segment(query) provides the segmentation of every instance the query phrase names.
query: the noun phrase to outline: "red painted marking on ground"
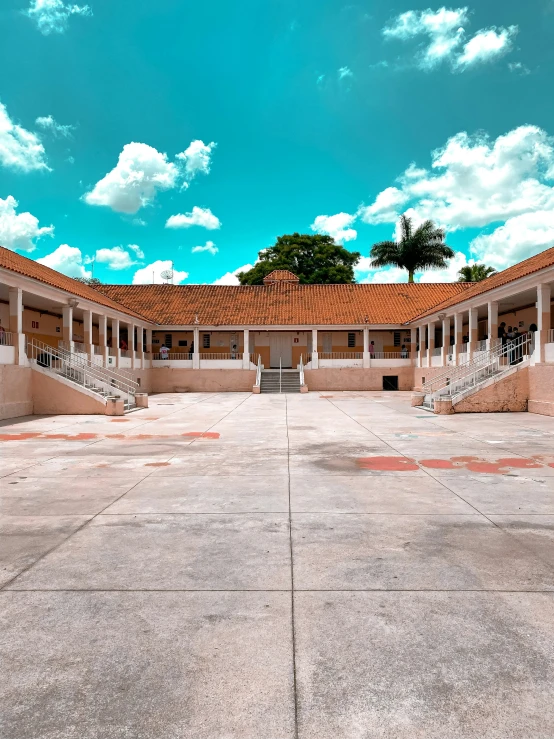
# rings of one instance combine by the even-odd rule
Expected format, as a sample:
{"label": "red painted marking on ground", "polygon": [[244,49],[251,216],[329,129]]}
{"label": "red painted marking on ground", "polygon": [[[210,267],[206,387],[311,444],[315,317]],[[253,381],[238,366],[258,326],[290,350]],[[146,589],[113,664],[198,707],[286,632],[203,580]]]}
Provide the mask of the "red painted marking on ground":
{"label": "red painted marking on ground", "polygon": [[37,438],[37,437],[41,436],[41,432],[25,432],[18,434],[0,434],[0,441],[19,441]]}
{"label": "red painted marking on ground", "polygon": [[466,463],[464,462],[475,462],[482,461],[481,458],[474,456],[457,456],[450,459],[454,462]]}
{"label": "red painted marking on ground", "polygon": [[155,438],[167,438],[164,436],[158,436],[150,434],[139,434],[134,436],[126,437],[136,440],[145,440]]}
{"label": "red painted marking on ground", "polygon": [[505,470],[505,468],[497,462],[489,461],[478,461],[466,463],[466,469],[473,472],[484,473],[498,474],[502,474]]}
{"label": "red painted marking on ground", "polygon": [[68,434],[47,434],[43,436],[40,438],[48,439],[53,440],[51,439],[58,440],[62,439],[64,440],[68,438]]}
{"label": "red painted marking on ground", "polygon": [[110,434],[106,435],[106,438],[113,439],[126,439],[130,438],[128,437],[123,434]]}
{"label": "red painted marking on ground", "polygon": [[365,469],[379,471],[417,471],[419,468],[413,459],[402,457],[393,457],[378,456],[374,457],[360,458],[356,461],[361,469]]}
{"label": "red painted marking on ground", "polygon": [[127,422],[130,420],[128,419],[121,419],[117,418],[119,419],[111,419],[112,424],[113,423],[118,423]]}
{"label": "red painted marking on ground", "polygon": [[145,466],[158,467],[168,466],[171,464],[168,462],[158,462],[154,463],[145,463],[144,467]]}
{"label": "red painted marking on ground", "polygon": [[502,458],[497,460],[501,466],[508,466],[508,467],[524,469],[541,468],[543,465],[534,460],[523,458]]}
{"label": "red painted marking on ground", "polygon": [[185,437],[199,438],[218,439],[220,438],[220,434],[216,432],[188,432],[181,435]]}
{"label": "red painted marking on ground", "polygon": [[461,465],[454,463],[450,460],[436,459],[426,459],[424,460],[419,460],[419,464],[427,468],[434,469],[454,469]]}

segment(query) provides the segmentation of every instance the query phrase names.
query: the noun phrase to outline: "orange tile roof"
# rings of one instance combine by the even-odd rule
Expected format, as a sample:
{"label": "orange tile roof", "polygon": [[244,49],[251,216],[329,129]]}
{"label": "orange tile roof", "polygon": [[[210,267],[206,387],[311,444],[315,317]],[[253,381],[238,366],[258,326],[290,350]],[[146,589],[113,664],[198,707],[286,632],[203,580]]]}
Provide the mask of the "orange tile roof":
{"label": "orange tile roof", "polygon": [[0,267],[51,286],[65,291],[71,294],[91,301],[138,318],[145,318],[140,313],[136,312],[131,308],[116,302],[113,298],[91,287],[60,273],[33,260],[0,246]]}
{"label": "orange tile roof", "polygon": [[458,294],[451,297],[439,304],[426,310],[411,320],[416,320],[446,309],[450,307],[529,275],[554,265],[554,246],[528,259],[516,264],[477,283],[471,283],[469,288],[462,294]]}
{"label": "orange tile roof", "polygon": [[264,284],[266,284],[278,281],[285,281],[295,283],[299,283],[299,278],[294,273],[289,270],[285,269],[276,269],[269,273],[263,280]]}
{"label": "orange tile roof", "polygon": [[259,286],[186,285],[103,285],[99,288],[107,295],[160,324],[167,325],[193,325],[197,316],[200,324],[205,326],[340,325],[386,324],[401,324],[453,296],[467,291],[470,286],[466,283],[428,284],[361,284],[311,285],[277,282],[269,285]]}

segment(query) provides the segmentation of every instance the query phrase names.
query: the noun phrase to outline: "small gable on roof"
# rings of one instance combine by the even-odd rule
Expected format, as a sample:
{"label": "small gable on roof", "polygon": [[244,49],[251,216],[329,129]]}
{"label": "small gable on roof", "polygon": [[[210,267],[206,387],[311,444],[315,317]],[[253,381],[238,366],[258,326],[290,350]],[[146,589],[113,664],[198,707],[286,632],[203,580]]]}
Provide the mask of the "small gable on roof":
{"label": "small gable on roof", "polygon": [[278,283],[282,283],[299,284],[299,278],[295,274],[288,270],[284,269],[277,269],[269,273],[263,280],[263,284],[266,285]]}

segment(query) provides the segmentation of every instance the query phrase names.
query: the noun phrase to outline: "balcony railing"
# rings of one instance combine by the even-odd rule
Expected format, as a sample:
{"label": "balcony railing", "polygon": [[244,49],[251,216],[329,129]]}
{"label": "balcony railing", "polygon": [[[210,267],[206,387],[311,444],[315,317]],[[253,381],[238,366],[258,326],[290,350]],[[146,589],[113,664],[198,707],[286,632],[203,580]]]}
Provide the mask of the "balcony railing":
{"label": "balcony railing", "polygon": [[13,346],[13,333],[11,332],[2,331],[1,333],[0,331],[0,346]]}
{"label": "balcony railing", "polygon": [[199,356],[201,360],[242,360],[244,354],[240,352],[232,352],[230,353],[201,353]]}
{"label": "balcony railing", "polygon": [[441,356],[442,354],[442,347],[435,347],[432,352],[432,356]]}
{"label": "balcony railing", "polygon": [[158,352],[152,354],[152,360],[187,360],[192,361],[193,355],[192,353],[173,353],[173,352],[163,355]]}
{"label": "balcony railing", "polygon": [[122,357],[128,358],[132,355],[131,354],[130,350],[123,350],[122,348],[120,355]]}
{"label": "balcony railing", "polygon": [[410,353],[407,349],[403,351],[389,352],[376,352],[370,355],[370,359],[410,359]]}
{"label": "balcony railing", "polygon": [[99,354],[103,354],[103,351],[104,347],[97,345],[93,345],[93,353],[99,355]]}
{"label": "balcony railing", "polygon": [[319,360],[344,359],[363,359],[363,352],[319,352]]}
{"label": "balcony railing", "polygon": [[487,340],[481,340],[476,343],[476,347],[475,351],[480,352],[487,351]]}
{"label": "balcony railing", "polygon": [[108,354],[113,357],[117,356],[117,349],[114,347],[109,347],[108,350]]}

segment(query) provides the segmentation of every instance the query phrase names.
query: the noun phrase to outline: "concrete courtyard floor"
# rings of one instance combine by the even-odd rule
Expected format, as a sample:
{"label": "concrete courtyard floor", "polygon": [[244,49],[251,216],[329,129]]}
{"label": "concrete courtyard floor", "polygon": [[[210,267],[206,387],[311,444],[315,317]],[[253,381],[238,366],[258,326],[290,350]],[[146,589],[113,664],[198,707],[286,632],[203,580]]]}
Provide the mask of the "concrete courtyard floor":
{"label": "concrete courtyard floor", "polygon": [[9,739],[550,739],[554,736],[554,419],[531,414],[435,416],[411,408],[408,394],[367,392],[296,395],[204,394],[157,395],[150,398],[150,407],[120,418],[66,416],[25,418],[0,423],[0,738]]}

